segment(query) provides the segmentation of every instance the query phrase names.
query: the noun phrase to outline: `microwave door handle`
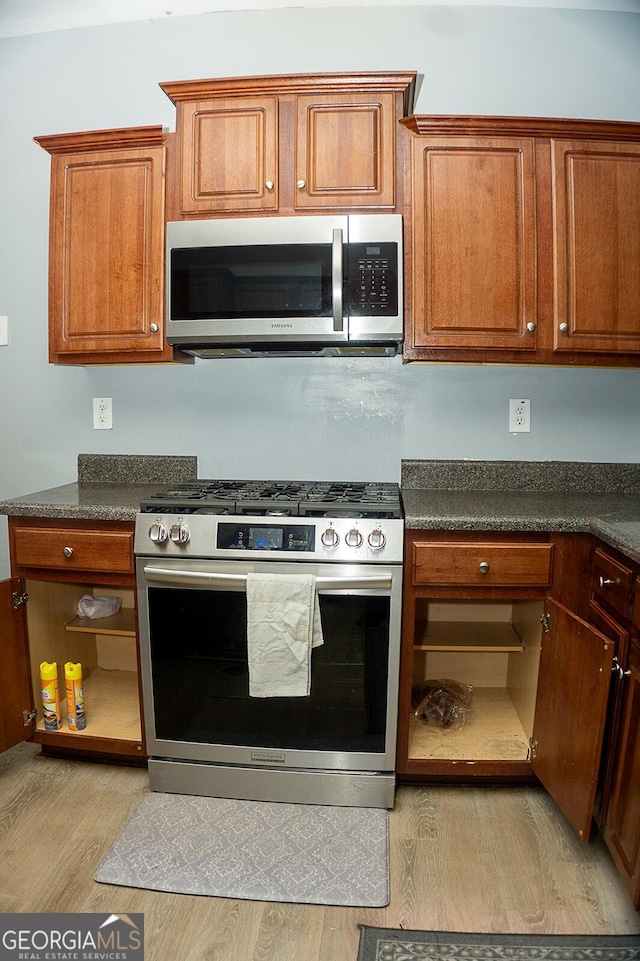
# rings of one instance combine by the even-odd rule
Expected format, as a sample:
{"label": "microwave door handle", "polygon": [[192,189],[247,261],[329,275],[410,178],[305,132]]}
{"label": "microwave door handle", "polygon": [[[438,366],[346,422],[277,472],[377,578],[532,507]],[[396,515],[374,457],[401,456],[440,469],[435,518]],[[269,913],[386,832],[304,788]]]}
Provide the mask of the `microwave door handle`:
{"label": "microwave door handle", "polygon": [[[161,568],[153,566],[144,566],[144,573],[148,581],[171,583],[190,584],[201,583],[213,588],[237,590],[246,590],[247,575],[217,572],[211,572]],[[387,573],[381,573],[377,575],[322,577],[316,577],[316,591],[341,590],[357,590],[368,589],[391,590],[391,575]]]}
{"label": "microwave door handle", "polygon": [[333,316],[333,331],[338,333],[344,331],[343,303],[343,232],[341,228],[337,228],[333,230],[332,254],[332,294]]}

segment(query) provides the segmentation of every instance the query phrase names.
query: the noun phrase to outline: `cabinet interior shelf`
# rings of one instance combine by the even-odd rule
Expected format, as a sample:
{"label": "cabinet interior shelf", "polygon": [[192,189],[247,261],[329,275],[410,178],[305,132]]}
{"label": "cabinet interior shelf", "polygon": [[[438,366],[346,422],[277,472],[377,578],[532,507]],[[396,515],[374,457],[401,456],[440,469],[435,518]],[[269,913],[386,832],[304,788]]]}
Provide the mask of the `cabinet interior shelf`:
{"label": "cabinet interior shelf", "polygon": [[[63,725],[61,730],[54,733],[67,734],[75,738],[95,737],[136,741],[142,740],[139,706],[138,679],[136,672],[116,671],[105,671],[98,669],[83,680],[84,696],[87,724],[83,731],[69,731],[66,716],[66,704],[63,686],[61,693],[61,707],[63,715]],[[40,716],[37,725],[38,732],[45,732],[43,720]]]}
{"label": "cabinet interior shelf", "polygon": [[524,647],[523,641],[510,623],[496,622],[434,621],[426,625],[423,632],[418,635],[413,649],[420,651],[498,652],[521,652]]}
{"label": "cabinet interior shelf", "polygon": [[94,634],[99,634],[136,637],[135,613],[132,608],[122,608],[115,614],[107,617],[94,619],[86,617],[82,618],[78,617],[66,624],[66,631]]}

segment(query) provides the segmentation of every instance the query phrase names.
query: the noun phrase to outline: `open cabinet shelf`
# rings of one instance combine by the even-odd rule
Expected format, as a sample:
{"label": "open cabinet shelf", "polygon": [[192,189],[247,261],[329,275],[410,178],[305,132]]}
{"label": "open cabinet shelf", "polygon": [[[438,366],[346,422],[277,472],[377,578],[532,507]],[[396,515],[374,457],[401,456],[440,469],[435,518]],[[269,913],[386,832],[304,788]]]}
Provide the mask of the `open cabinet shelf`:
{"label": "open cabinet shelf", "polygon": [[523,649],[523,641],[510,623],[498,622],[487,622],[471,623],[464,621],[437,621],[429,624],[415,646],[415,650],[432,651],[484,652],[517,652]]}
{"label": "open cabinet shelf", "polygon": [[[140,717],[137,673],[132,672],[103,670],[99,668],[83,680],[86,727],[81,731],[69,731],[67,723],[64,690],[64,678],[60,687],[61,707],[63,718],[63,725],[57,734],[65,734],[75,738],[95,737],[122,740],[140,741],[142,736]],[[44,720],[40,716],[36,726],[37,731],[45,733]]]}
{"label": "open cabinet shelf", "polygon": [[78,617],[66,624],[66,630],[84,633],[136,637],[135,612],[130,608],[122,608],[116,614],[106,617],[94,619]]}

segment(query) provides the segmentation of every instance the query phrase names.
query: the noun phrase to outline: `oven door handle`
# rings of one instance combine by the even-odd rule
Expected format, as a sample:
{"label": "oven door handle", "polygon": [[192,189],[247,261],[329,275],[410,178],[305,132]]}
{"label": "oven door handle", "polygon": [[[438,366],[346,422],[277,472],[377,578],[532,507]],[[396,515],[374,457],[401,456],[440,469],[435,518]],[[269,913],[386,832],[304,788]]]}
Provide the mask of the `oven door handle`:
{"label": "oven door handle", "polygon": [[[147,580],[157,582],[188,584],[200,583],[219,589],[232,589],[241,590],[246,588],[247,574],[231,574],[216,572],[191,571],[161,568],[146,565],[143,569]],[[329,577],[316,577],[316,591],[373,589],[390,590],[392,585],[392,577],[390,573],[381,573],[380,575]]]}

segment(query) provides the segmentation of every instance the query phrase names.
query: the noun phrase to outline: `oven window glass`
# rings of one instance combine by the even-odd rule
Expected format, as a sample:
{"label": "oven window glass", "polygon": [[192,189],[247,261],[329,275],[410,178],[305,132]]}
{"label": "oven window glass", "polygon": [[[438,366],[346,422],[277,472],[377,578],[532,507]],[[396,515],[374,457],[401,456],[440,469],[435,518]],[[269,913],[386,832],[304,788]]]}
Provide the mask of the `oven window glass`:
{"label": "oven window glass", "polygon": [[297,245],[234,246],[187,248],[176,248],[171,251],[171,317],[172,321],[216,319],[311,317],[326,317],[332,315],[331,294],[331,244]]}
{"label": "oven window glass", "polygon": [[246,625],[246,595],[242,592],[206,591],[153,587],[148,591],[156,733],[157,739],[296,750],[384,752],[388,664],[390,601],[389,597],[319,595],[324,644],[312,652],[310,697],[254,698],[249,696]]}

